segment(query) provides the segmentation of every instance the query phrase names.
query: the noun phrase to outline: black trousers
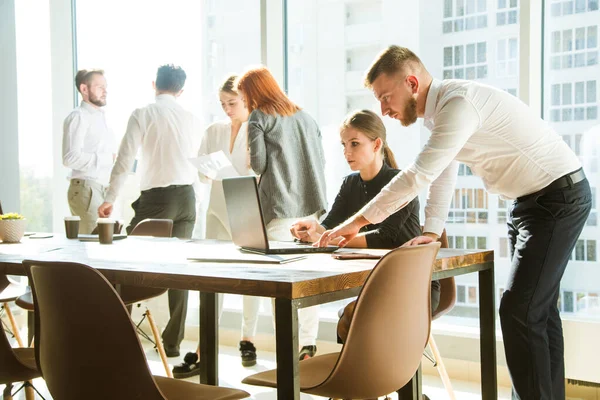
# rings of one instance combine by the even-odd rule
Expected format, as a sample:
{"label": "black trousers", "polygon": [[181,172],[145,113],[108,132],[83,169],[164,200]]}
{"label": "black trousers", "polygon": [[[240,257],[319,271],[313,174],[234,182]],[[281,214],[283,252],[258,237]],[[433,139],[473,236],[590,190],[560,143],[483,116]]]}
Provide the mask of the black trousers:
{"label": "black trousers", "polygon": [[564,188],[548,191],[543,189],[539,192],[518,199],[513,204],[508,225],[508,234],[511,252],[511,273],[499,307],[507,364],[513,384],[513,399],[532,400],[536,399],[565,400],[564,344],[562,327],[558,306],[560,282],[570,257],[591,210],[591,193],[588,181],[584,180]]}
{"label": "black trousers", "polygon": [[[174,185],[162,188],[155,188],[143,191],[138,199],[132,205],[135,214],[127,229],[128,235],[138,223],[147,218],[173,219],[173,237],[182,238],[191,238],[196,217],[195,204],[195,194],[192,185]],[[185,320],[187,312],[188,290],[169,289],[168,294],[170,318],[162,334],[163,343],[166,348],[178,348],[184,337],[185,325]]]}

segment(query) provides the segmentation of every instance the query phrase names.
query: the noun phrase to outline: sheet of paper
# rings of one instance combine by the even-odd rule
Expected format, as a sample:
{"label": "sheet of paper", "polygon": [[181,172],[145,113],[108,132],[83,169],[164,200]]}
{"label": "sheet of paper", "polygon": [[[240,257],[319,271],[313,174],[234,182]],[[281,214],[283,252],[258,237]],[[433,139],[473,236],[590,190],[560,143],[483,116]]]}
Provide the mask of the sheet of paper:
{"label": "sheet of paper", "polygon": [[223,151],[216,152],[189,159],[190,162],[198,169],[200,173],[213,180],[221,180],[224,178],[237,177],[239,175]]}

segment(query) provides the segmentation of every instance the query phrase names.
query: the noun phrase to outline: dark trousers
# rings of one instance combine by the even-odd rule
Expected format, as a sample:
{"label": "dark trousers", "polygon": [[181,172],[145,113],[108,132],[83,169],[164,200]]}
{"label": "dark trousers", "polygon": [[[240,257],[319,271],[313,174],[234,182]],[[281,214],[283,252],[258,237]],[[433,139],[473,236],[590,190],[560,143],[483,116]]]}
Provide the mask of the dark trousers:
{"label": "dark trousers", "polygon": [[513,205],[508,225],[511,254],[511,274],[500,304],[500,317],[507,363],[513,385],[513,398],[525,400],[545,399],[550,400],[565,400],[564,351],[563,332],[558,306],[561,279],[578,238],[585,224],[591,208],[591,194],[588,180],[584,180],[567,187],[550,191],[544,190],[518,199]]}
{"label": "dark trousers", "polygon": [[[168,187],[151,189],[142,191],[140,196],[132,205],[135,214],[127,229],[128,235],[136,225],[146,218],[173,219],[173,237],[182,238],[191,238],[196,217],[195,204],[195,194],[191,185],[173,185]],[[187,310],[188,290],[169,289],[168,294],[170,318],[162,334],[163,342],[166,348],[178,348],[184,337],[185,321]]]}

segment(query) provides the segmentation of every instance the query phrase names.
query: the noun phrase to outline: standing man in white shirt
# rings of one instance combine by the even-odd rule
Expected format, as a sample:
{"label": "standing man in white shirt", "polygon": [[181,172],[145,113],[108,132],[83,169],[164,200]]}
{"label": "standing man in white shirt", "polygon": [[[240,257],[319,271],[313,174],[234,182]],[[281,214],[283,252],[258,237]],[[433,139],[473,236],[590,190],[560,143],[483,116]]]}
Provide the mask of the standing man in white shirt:
{"label": "standing man in white shirt", "polygon": [[[141,158],[139,163],[141,196],[131,205],[135,213],[127,229],[128,234],[141,221],[147,218],[173,219],[173,236],[180,238],[191,238],[196,216],[194,190],[192,186],[197,178],[197,171],[187,159],[197,156],[203,132],[201,125],[194,115],[177,104],[177,98],[181,95],[187,74],[179,67],[171,65],[164,65],[158,68],[156,80],[153,84],[156,94],[156,102],[133,112],[129,120],[127,130],[122,140],[116,162],[111,174],[109,189],[104,201],[98,209],[99,217],[109,217],[113,210],[113,204],[134,162],[137,153],[141,146]],[[169,299],[170,319],[162,335],[165,351],[168,357],[179,357],[179,347],[184,335],[185,322],[188,295],[187,291],[170,289],[168,293]]]}
{"label": "standing man in white shirt", "polygon": [[367,205],[348,221],[322,235],[318,245],[325,246],[333,237],[344,236],[343,245],[353,238],[363,225],[378,223],[410,202],[422,189],[429,187],[424,234],[406,243],[412,245],[431,242],[441,234],[447,215],[457,175],[458,161],[468,165],[475,174],[481,177],[488,191],[515,200],[511,209],[508,230],[511,253],[511,275],[500,304],[500,315],[507,363],[513,384],[513,395],[518,399],[565,399],[564,354],[562,327],[557,305],[560,282],[575,244],[584,226],[591,208],[591,192],[577,156],[547,124],[518,99],[498,89],[471,81],[433,79],[417,56],[407,48],[392,45],[378,56],[366,74],[365,85],[372,89],[381,106],[382,113],[400,121],[403,126],[412,125],[420,116],[431,131],[429,140],[414,162],[400,173]]}
{"label": "standing man in white shirt", "polygon": [[98,206],[102,203],[106,193],[108,183],[116,152],[116,143],[113,131],[108,127],[103,108],[106,104],[107,90],[107,83],[102,70],[79,70],[75,78],[75,84],[82,97],[82,101],[79,107],[75,108],[65,119],[63,127],[63,165],[72,169],[70,177],[70,185],[68,191],[68,202],[72,214],[81,218],[79,232],[83,234],[90,234],[96,225]]}

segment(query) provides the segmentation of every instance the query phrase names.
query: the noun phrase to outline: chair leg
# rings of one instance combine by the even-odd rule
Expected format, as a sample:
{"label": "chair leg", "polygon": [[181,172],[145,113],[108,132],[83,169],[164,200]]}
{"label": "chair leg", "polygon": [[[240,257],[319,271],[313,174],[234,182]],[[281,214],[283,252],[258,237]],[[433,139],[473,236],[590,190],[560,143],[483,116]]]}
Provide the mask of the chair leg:
{"label": "chair leg", "polygon": [[173,378],[173,375],[168,363],[165,351],[160,337],[159,332],[152,315],[147,308],[145,314],[148,319],[149,324],[151,328],[155,341],[156,347],[166,372],[168,378]]}
{"label": "chair leg", "polygon": [[25,399],[28,400],[35,400],[35,393],[30,381],[29,380],[29,385],[26,385],[25,390]]}
{"label": "chair leg", "polygon": [[428,342],[433,354],[437,364],[437,368],[441,378],[450,400],[454,400],[456,399],[451,383],[441,356],[438,348],[435,342],[432,334],[430,334]]}
{"label": "chair leg", "polygon": [[3,399],[8,400],[13,400],[12,393],[11,394],[13,386],[12,383],[8,383],[5,388],[3,392]]}
{"label": "chair leg", "polygon": [[19,346],[20,347],[24,347],[23,343],[21,339],[20,334],[12,313],[8,304],[9,303],[4,303],[4,308],[7,316],[10,322],[13,333]]}

